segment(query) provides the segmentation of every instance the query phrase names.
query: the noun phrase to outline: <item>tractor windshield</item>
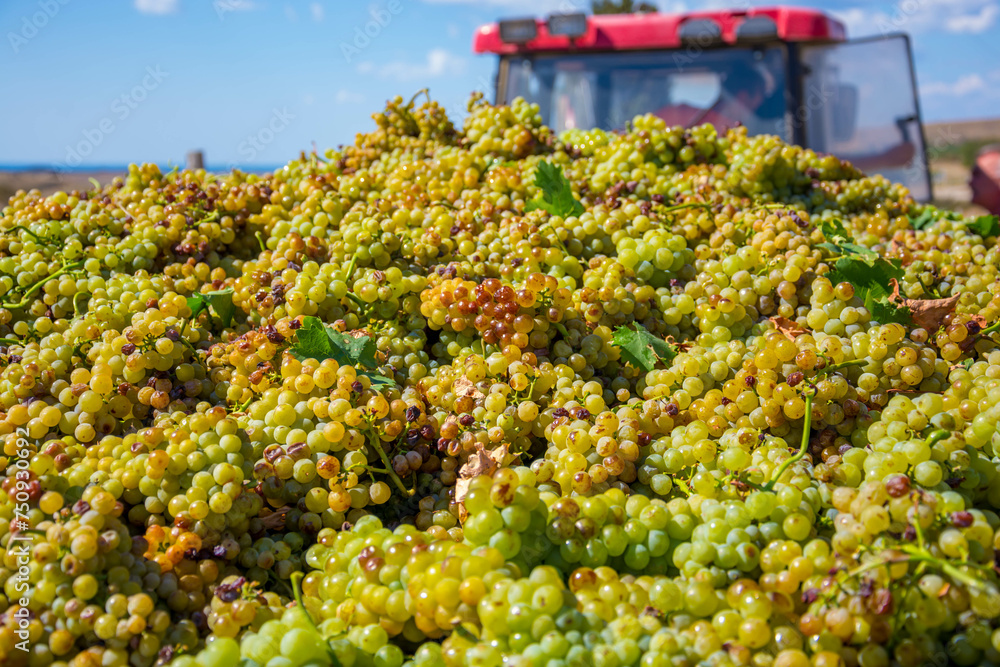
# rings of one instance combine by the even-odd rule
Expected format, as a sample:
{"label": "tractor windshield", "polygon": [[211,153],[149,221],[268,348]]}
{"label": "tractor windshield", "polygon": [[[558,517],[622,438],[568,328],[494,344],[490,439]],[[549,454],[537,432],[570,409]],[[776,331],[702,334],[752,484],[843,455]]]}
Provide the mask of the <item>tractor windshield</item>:
{"label": "tractor windshield", "polygon": [[563,54],[508,57],[503,65],[506,69],[500,93],[505,103],[519,96],[540,105],[543,118],[557,131],[575,128],[621,129],[638,114],[654,113],[673,125],[689,127],[710,122],[721,131],[742,123],[753,134],[775,134],[787,140],[789,123],[786,114],[786,50],[782,45],[768,47],[587,54]]}

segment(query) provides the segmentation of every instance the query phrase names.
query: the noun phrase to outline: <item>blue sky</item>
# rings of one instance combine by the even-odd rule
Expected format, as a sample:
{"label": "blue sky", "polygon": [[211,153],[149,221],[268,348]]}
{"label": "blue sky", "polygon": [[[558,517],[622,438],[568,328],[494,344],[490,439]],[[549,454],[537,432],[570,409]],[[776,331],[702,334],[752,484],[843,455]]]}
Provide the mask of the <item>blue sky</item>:
{"label": "blue sky", "polygon": [[[369,116],[394,94],[408,96],[423,86],[458,116],[471,90],[490,90],[495,59],[470,53],[473,29],[498,17],[536,14],[588,4],[585,0],[135,0],[0,0],[0,163],[119,164],[133,162],[181,163],[187,150],[201,147],[212,165],[280,164],[316,143],[321,149],[353,141],[354,134],[374,126]],[[896,3],[827,1],[791,3],[828,9],[847,23],[851,37],[903,30],[913,36],[923,111],[928,121],[1000,116],[1000,0],[900,0]],[[722,3],[661,0],[662,10],[695,9]],[[728,7],[776,4],[733,0]],[[357,39],[367,24],[374,37]]]}

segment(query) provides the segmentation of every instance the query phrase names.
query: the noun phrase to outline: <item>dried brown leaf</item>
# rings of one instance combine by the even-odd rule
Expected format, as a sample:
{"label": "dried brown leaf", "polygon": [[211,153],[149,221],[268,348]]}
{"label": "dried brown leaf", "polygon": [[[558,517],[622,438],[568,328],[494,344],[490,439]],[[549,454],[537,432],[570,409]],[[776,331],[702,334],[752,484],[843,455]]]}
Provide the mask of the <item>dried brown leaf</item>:
{"label": "dried brown leaf", "polygon": [[477,476],[491,474],[495,470],[497,465],[492,456],[492,452],[485,450],[481,444],[477,443],[478,445],[477,450],[470,455],[467,461],[460,469],[460,477],[464,479],[471,479]]}
{"label": "dried brown leaf", "polygon": [[452,388],[455,395],[461,397],[467,397],[476,400],[484,398],[485,396],[475,385],[472,381],[465,377],[461,377],[453,383]]}
{"label": "dried brown leaf", "polygon": [[495,463],[497,467],[503,467],[514,457],[510,452],[508,443],[502,443],[500,446],[488,452],[488,456]]}
{"label": "dried brown leaf", "polygon": [[676,341],[673,337],[668,335],[665,339],[667,343],[676,348],[681,352],[685,352],[689,350],[693,345],[688,341]]}
{"label": "dried brown leaf", "polygon": [[461,478],[456,480],[455,487],[454,500],[464,509],[464,499],[468,494],[469,488],[471,484],[471,479]]}
{"label": "dried brown leaf", "polygon": [[960,297],[959,293],[945,299],[911,299],[901,296],[898,282],[892,278],[893,291],[888,300],[909,309],[914,324],[930,332],[936,332],[941,326],[946,316],[953,312]]}
{"label": "dried brown leaf", "polygon": [[768,319],[775,325],[777,330],[791,340],[795,340],[796,337],[807,333],[809,331],[796,322],[787,318],[780,316],[775,316]]}
{"label": "dried brown leaf", "polygon": [[514,456],[510,453],[508,444],[504,443],[492,450],[486,450],[481,443],[477,443],[477,449],[468,457],[467,461],[459,470],[459,477],[455,482],[454,500],[459,506],[459,517],[463,522],[467,514],[463,502],[468,493],[472,478],[482,475],[492,475],[498,467],[506,465]]}
{"label": "dried brown leaf", "polygon": [[292,508],[289,506],[282,506],[266,516],[261,516],[261,521],[265,528],[269,530],[281,530],[285,527],[286,515]]}

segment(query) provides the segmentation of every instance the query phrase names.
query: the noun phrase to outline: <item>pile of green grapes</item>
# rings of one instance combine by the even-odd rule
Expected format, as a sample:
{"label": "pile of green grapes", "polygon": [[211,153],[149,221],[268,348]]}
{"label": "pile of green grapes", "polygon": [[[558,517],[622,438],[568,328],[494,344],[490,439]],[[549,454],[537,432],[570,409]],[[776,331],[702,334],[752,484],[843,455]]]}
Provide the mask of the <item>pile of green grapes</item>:
{"label": "pile of green grapes", "polygon": [[0,214],[0,660],[5,667],[501,667],[851,667],[1000,665],[1000,253],[996,218],[967,218],[916,203],[903,187],[773,137],[667,127],[653,116],[637,117],[624,132],[551,132],[533,105],[492,106],[475,97],[460,128],[435,103],[392,100],[353,145],[299,157],[271,175],[169,171],[146,164],[86,193],[17,192]]}

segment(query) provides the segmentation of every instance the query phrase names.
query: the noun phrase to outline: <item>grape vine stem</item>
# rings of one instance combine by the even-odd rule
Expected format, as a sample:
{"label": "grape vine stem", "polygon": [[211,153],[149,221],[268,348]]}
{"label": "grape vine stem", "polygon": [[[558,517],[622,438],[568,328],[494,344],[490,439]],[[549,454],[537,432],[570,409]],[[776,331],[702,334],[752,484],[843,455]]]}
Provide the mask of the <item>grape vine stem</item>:
{"label": "grape vine stem", "polygon": [[811,428],[811,414],[813,398],[812,392],[805,395],[805,413],[803,419],[803,432],[800,447],[798,452],[784,461],[779,467],[772,479],[763,489],[767,491],[772,491],[777,482],[787,469],[804,458],[808,446]]}
{"label": "grape vine stem", "polygon": [[50,280],[81,267],[85,264],[82,260],[64,266],[55,272],[43,278],[28,288],[20,302],[16,303],[0,303],[0,306],[10,309],[21,309],[28,305],[31,299],[31,295]]}
{"label": "grape vine stem", "polygon": [[399,491],[408,497],[413,495],[411,491],[407,489],[400,478],[395,472],[384,450],[381,446],[378,435],[372,428],[369,432],[369,443],[379,456],[385,467],[386,471]]}
{"label": "grape vine stem", "polygon": [[36,241],[43,244],[50,244],[54,242],[50,239],[40,235],[25,227],[20,225],[17,225],[3,231],[5,232],[23,231],[35,238]]}
{"label": "grape vine stem", "polygon": [[857,359],[843,362],[826,367],[815,372],[814,377],[817,377],[823,375],[827,375],[849,367],[859,366],[863,366],[869,363],[869,361],[864,359]]}

